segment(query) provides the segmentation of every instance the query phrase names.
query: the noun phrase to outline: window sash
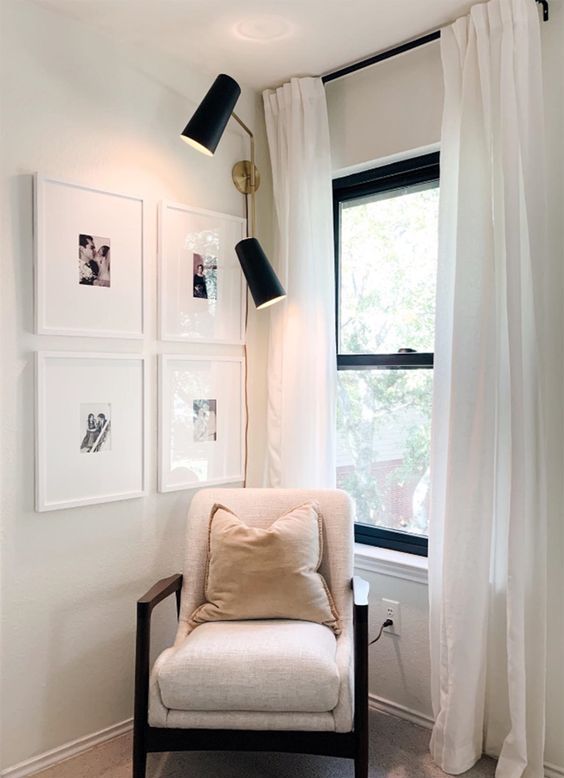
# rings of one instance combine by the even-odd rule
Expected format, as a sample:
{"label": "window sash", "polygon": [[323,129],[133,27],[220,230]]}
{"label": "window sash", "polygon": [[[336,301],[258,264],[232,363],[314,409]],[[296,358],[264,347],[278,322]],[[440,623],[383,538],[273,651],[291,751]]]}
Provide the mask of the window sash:
{"label": "window sash", "polygon": [[[434,354],[430,352],[380,354],[339,354],[340,298],[340,226],[341,204],[362,197],[423,183],[437,182],[440,178],[440,154],[436,152],[333,180],[334,243],[335,249],[335,332],[337,348],[337,370],[390,369],[433,369]],[[362,543],[424,556],[428,556],[428,541],[427,537],[397,530],[378,527],[357,522],[355,526],[355,541]],[[411,346],[406,342],[405,347]]]}

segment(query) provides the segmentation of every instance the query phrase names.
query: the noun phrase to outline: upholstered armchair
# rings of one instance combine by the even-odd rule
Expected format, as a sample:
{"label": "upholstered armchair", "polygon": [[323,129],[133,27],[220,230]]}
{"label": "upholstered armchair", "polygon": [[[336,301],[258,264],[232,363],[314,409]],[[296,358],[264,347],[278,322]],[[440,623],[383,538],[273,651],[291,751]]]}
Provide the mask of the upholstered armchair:
{"label": "upholstered armchair", "polygon": [[[145,778],[147,752],[221,750],[291,752],[354,758],[356,778],[368,778],[368,584],[353,576],[353,509],[349,495],[339,490],[227,489],[205,489],[194,495],[188,515],[184,572],[160,581],[137,602],[137,627],[133,778]],[[210,511],[217,501],[232,509],[246,525],[267,528],[282,515],[309,500],[317,500],[323,520],[323,554],[319,573],[325,578],[340,616],[341,633],[337,636],[324,624],[286,619],[223,621],[203,624],[190,631],[188,618],[205,599],[205,579]],[[160,655],[150,672],[149,661],[151,612],[158,603],[175,593],[179,626],[174,644]]]}

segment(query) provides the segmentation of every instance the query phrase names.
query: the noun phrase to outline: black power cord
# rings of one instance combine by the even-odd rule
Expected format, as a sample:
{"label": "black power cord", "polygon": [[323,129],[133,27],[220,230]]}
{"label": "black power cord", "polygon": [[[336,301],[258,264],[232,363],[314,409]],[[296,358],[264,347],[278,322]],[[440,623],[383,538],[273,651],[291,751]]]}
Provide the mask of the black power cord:
{"label": "black power cord", "polygon": [[389,619],[386,619],[382,624],[380,628],[380,630],[376,638],[369,642],[369,646],[376,642],[380,639],[384,629],[388,627],[393,626],[393,620]]}

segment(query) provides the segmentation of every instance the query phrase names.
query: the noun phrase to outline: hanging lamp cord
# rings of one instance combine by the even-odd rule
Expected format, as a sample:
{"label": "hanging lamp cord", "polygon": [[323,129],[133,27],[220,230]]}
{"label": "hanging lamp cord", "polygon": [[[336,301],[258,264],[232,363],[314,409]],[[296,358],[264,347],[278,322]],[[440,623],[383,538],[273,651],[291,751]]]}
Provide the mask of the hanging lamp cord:
{"label": "hanging lamp cord", "polygon": [[[246,286],[245,299],[244,337],[244,342],[243,346],[244,352],[244,394],[245,416],[244,441],[244,476],[243,487],[247,488],[248,472],[248,444],[249,422],[248,384],[248,359],[247,338],[249,307],[249,293],[248,286]],[[249,237],[249,203],[248,201],[249,195],[245,195],[245,203],[247,230],[247,237]]]}

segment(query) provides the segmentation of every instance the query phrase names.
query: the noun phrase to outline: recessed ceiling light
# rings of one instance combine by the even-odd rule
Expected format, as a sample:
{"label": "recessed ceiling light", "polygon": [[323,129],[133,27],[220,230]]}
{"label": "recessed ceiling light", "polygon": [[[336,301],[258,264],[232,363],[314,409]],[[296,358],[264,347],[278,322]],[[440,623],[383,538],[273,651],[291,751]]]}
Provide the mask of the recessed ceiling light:
{"label": "recessed ceiling light", "polygon": [[292,34],[293,27],[284,17],[260,15],[247,18],[237,23],[234,27],[234,31],[237,36],[244,39],[258,41],[270,41],[286,37]]}

